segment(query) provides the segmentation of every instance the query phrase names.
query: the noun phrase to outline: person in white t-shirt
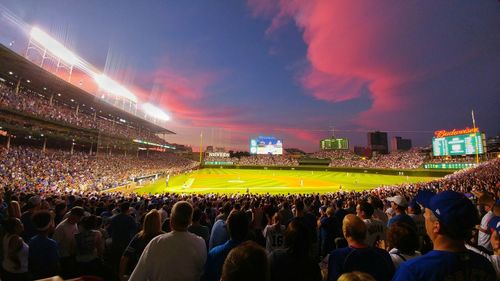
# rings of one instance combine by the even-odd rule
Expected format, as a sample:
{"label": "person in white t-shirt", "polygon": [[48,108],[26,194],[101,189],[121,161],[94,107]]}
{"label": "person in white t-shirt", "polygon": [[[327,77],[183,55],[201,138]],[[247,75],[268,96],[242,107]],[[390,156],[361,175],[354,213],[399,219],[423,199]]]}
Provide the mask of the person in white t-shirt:
{"label": "person in white t-shirt", "polygon": [[198,281],[202,275],[207,256],[205,241],[196,235],[187,231],[189,225],[191,224],[193,211],[191,204],[185,201],[180,201],[173,205],[170,223],[172,231],[166,234],[160,235],[156,237],[147,245],[142,254],[137,265],[131,275],[129,280],[146,281],[167,281],[171,280]]}
{"label": "person in white t-shirt", "polygon": [[267,214],[269,223],[263,230],[263,235],[266,240],[266,251],[269,253],[276,249],[282,248],[284,244],[284,235],[286,228],[285,226],[280,224],[280,218],[279,213],[273,213]]}
{"label": "person in white t-shirt", "polygon": [[385,240],[387,228],[385,224],[382,221],[373,219],[372,217],[374,210],[371,204],[366,201],[360,201],[356,207],[356,212],[357,216],[361,218],[367,227],[367,231],[366,235],[365,242],[368,246],[376,246],[376,242],[380,240]]}
{"label": "person in white t-shirt", "polygon": [[69,213],[68,217],[59,223],[55,229],[53,239],[58,243],[60,258],[61,270],[61,274],[63,278],[71,278],[75,276],[76,268],[76,262],[75,258],[76,252],[76,245],[75,236],[79,231],[77,224],[79,223],[85,212],[83,208],[78,206],[72,208]]}
{"label": "person in white t-shirt", "polygon": [[500,280],[500,217],[495,217],[490,225],[492,228],[492,233],[490,241],[493,250],[493,254],[491,255],[481,251],[476,248],[466,244],[466,248],[470,250],[480,254],[487,258],[492,264],[496,272],[496,276],[497,280]]}
{"label": "person in white t-shirt", "polygon": [[479,231],[478,236],[478,246],[484,247],[487,251],[492,251],[492,247],[490,243],[491,233],[488,228],[488,224],[494,216],[492,209],[495,202],[491,196],[487,194],[482,194],[478,199],[478,204],[484,207],[486,213],[481,220],[481,224],[475,228]]}

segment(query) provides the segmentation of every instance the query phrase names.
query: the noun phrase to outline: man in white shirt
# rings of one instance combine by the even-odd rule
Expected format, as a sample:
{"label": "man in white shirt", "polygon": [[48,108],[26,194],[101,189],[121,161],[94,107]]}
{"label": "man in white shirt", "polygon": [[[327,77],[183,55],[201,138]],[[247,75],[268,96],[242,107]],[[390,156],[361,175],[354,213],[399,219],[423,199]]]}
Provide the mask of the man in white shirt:
{"label": "man in white shirt", "polygon": [[170,223],[172,231],[166,234],[155,237],[146,247],[129,279],[131,281],[139,280],[160,281],[178,280],[189,281],[198,281],[202,275],[207,256],[205,241],[201,238],[187,231],[188,226],[191,224],[193,211],[191,204],[185,201],[180,201],[175,204],[172,210]]}
{"label": "man in white shirt", "polygon": [[495,202],[491,196],[487,194],[482,194],[478,199],[478,204],[484,207],[486,213],[481,220],[481,224],[477,228],[478,232],[479,230],[478,237],[478,246],[484,247],[484,248],[492,252],[492,247],[490,243],[491,233],[488,228],[488,224],[494,216],[492,209]]}
{"label": "man in white shirt", "polygon": [[357,216],[361,218],[367,227],[367,231],[366,235],[365,242],[368,246],[374,247],[376,242],[379,240],[385,240],[387,228],[385,224],[379,220],[372,219],[372,217],[374,210],[373,206],[366,201],[362,201],[357,204],[356,209]]}
{"label": "man in white shirt", "polygon": [[70,278],[75,276],[76,266],[75,256],[76,252],[75,236],[78,232],[78,228],[77,224],[81,219],[84,215],[84,209],[81,207],[73,207],[70,211],[68,217],[59,223],[55,229],[53,239],[57,242],[59,250],[60,258],[61,270],[61,274],[63,278]]}

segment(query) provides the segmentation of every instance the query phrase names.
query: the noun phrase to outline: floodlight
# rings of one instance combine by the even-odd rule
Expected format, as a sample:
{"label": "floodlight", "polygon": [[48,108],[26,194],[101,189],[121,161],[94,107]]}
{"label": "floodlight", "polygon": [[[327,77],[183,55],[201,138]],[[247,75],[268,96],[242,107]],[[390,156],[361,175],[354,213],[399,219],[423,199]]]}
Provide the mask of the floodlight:
{"label": "floodlight", "polygon": [[149,115],[157,119],[163,120],[166,121],[170,120],[170,116],[167,114],[161,109],[149,103],[146,103],[142,105],[142,109]]}
{"label": "floodlight", "polygon": [[79,60],[79,58],[69,50],[56,40],[43,31],[36,27],[33,27],[31,31],[31,38],[35,41],[40,44],[50,52],[57,57],[67,63],[71,65],[76,64]]}
{"label": "floodlight", "polygon": [[101,88],[107,92],[108,92],[115,95],[126,98],[134,102],[137,102],[137,99],[134,94],[124,87],[115,81],[103,74],[94,74],[93,77],[99,86]]}

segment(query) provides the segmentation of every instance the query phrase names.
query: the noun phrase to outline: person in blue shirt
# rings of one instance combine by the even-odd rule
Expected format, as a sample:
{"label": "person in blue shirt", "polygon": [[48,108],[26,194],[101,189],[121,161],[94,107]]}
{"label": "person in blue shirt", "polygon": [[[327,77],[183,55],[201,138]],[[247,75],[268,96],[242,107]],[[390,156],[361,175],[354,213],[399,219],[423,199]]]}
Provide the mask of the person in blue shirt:
{"label": "person in blue shirt", "polygon": [[404,197],[400,195],[396,195],[396,196],[386,198],[387,201],[391,202],[391,208],[395,211],[396,215],[391,218],[388,222],[387,227],[389,228],[392,224],[397,223],[403,223],[407,224],[413,228],[415,230],[417,230],[417,227],[413,219],[407,214],[408,202],[405,197]]}
{"label": "person in blue shirt", "polygon": [[427,281],[450,280],[477,281],[496,280],[495,272],[490,262],[484,257],[466,249],[465,243],[471,236],[472,230],[478,222],[478,215],[476,207],[463,194],[452,191],[444,191],[435,195],[427,191],[418,193],[416,198],[417,202],[425,207],[425,226],[427,234],[433,243],[433,250],[424,255],[401,264],[392,281],[414,281],[423,280]]}
{"label": "person in blue shirt", "polygon": [[242,211],[232,211],[227,219],[227,223],[226,224],[230,239],[223,244],[215,247],[210,250],[207,256],[207,260],[205,268],[205,281],[219,281],[221,277],[223,265],[226,258],[230,251],[246,240],[249,229],[249,221],[247,215]]}
{"label": "person in blue shirt", "polygon": [[47,278],[58,274],[59,270],[59,255],[58,246],[56,241],[48,237],[48,234],[53,232],[54,228],[54,222],[51,214],[47,211],[39,211],[33,215],[32,219],[38,234],[31,238],[29,245],[29,260],[28,265],[34,279],[38,279]]}
{"label": "person in blue shirt", "polygon": [[344,273],[356,271],[364,272],[369,274],[379,281],[390,281],[394,274],[394,266],[390,256],[387,252],[381,249],[369,246],[365,244],[365,240],[367,232],[367,228],[364,222],[358,217],[350,213],[344,217],[342,230],[349,246],[331,251],[328,261],[328,281],[335,281]]}

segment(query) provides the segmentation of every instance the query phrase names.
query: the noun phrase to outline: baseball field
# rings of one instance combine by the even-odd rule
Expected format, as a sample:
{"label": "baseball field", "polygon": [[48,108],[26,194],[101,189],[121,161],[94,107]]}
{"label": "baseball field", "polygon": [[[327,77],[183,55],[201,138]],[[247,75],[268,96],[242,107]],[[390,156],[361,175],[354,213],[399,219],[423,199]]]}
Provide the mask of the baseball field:
{"label": "baseball field", "polygon": [[437,178],[429,177],[422,177],[372,174],[368,173],[355,173],[324,171],[267,170],[233,169],[219,169],[208,168],[181,175],[170,177],[167,184],[167,178],[161,178],[155,181],[149,181],[128,190],[143,194],[151,194],[167,192],[186,193],[232,193],[246,193],[246,192],[263,194],[267,193],[274,194],[303,193],[323,193],[334,192],[339,190],[350,191],[354,190],[358,191],[375,188],[382,185],[392,185],[405,183],[426,182]]}

